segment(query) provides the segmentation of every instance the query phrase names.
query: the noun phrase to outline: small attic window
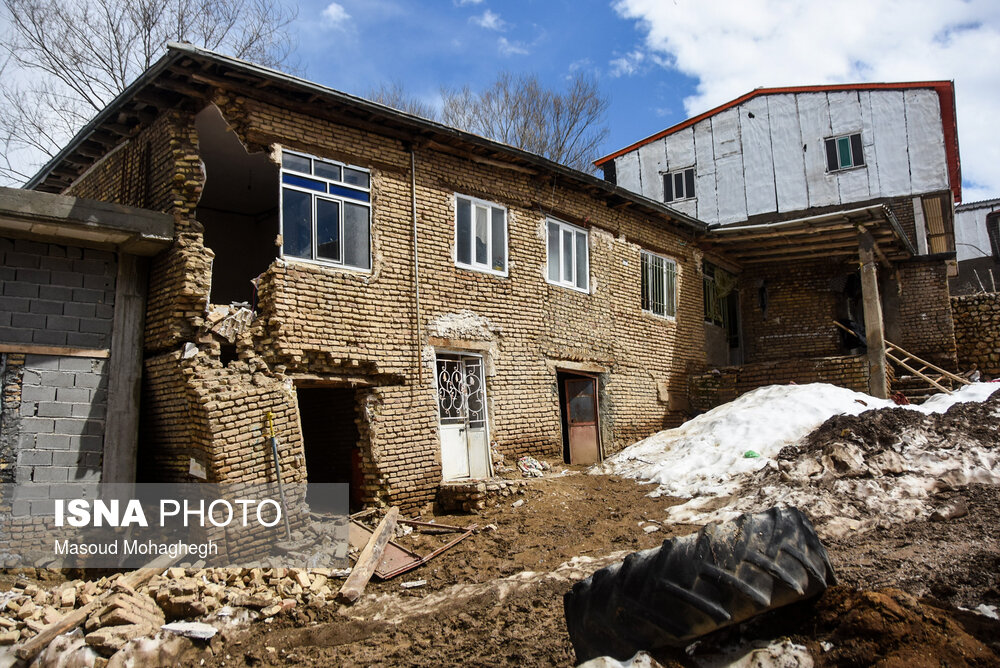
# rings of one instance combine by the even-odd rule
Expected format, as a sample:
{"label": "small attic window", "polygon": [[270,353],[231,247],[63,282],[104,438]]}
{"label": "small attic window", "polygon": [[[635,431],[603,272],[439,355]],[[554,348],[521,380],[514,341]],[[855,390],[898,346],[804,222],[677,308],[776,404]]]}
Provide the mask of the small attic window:
{"label": "small attic window", "polygon": [[865,164],[860,132],[846,135],[825,139],[828,172],[832,172],[864,166]]}
{"label": "small attic window", "polygon": [[664,198],[664,202],[671,202],[695,198],[695,172],[694,168],[688,168],[663,174]]}

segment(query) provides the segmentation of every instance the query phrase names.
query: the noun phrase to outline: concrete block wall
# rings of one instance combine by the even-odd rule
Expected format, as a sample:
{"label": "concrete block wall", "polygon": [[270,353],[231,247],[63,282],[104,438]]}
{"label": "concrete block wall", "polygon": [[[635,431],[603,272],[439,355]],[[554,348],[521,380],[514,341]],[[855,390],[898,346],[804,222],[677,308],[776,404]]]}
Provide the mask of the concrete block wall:
{"label": "concrete block wall", "polygon": [[46,499],[66,493],[69,484],[78,494],[93,495],[100,481],[107,396],[107,363],[105,359],[32,354],[22,355],[7,354],[4,374],[3,439],[5,446],[0,454],[5,470],[13,471],[9,481],[26,486],[23,498],[32,498],[30,508],[24,504],[14,510],[23,514],[50,509]]}
{"label": "concrete block wall", "polygon": [[956,340],[946,265],[942,259],[914,259],[900,266],[898,271],[899,289],[899,310],[901,341],[892,341],[909,352],[951,371],[957,370]]}
{"label": "concrete block wall", "polygon": [[98,349],[109,348],[113,313],[117,264],[115,254],[106,251],[18,239],[0,238],[0,264],[3,278],[0,299],[0,342]]}

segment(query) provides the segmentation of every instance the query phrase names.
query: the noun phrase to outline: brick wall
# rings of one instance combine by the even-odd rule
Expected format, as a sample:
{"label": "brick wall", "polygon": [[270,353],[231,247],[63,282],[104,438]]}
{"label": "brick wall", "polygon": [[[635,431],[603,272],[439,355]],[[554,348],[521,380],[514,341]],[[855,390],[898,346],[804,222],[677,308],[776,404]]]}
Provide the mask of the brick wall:
{"label": "brick wall", "polygon": [[866,355],[853,356],[789,360],[751,364],[738,367],[724,367],[691,377],[691,398],[692,408],[697,411],[706,411],[730,401],[751,390],[768,385],[793,383],[802,384],[820,382],[832,384],[868,394],[869,375]]}
{"label": "brick wall", "polygon": [[966,295],[951,298],[957,349],[958,366],[962,371],[976,367],[985,375],[994,378],[1000,375],[1000,291],[986,294]]}
{"label": "brick wall", "polygon": [[[218,479],[266,475],[269,459],[255,444],[267,409],[281,416],[280,432],[290,454],[287,471],[303,472],[296,400],[285,391],[286,377],[304,374],[369,384],[359,431],[367,502],[382,499],[409,508],[432,500],[441,480],[436,397],[433,383],[435,348],[476,350],[486,358],[490,437],[508,458],[528,453],[559,458],[562,448],[556,368],[566,367],[601,371],[603,433],[608,454],[665,426],[680,424],[689,371],[704,358],[700,255],[691,240],[628,208],[613,209],[554,179],[484,165],[425,148],[417,152],[417,211],[420,252],[421,321],[416,321],[410,200],[410,155],[401,142],[260,103],[249,97],[219,97],[216,102],[247,147],[265,147],[275,143],[372,169],[373,268],[370,274],[277,260],[265,274],[259,292],[258,316],[249,333],[238,341],[240,361],[223,368],[204,328],[212,255],[192,214],[203,185],[193,120],[178,113],[157,121],[154,130],[170,137],[149,147],[154,165],[165,155],[174,165],[149,183],[150,199],[178,218],[178,239],[173,248],[157,257],[151,272],[147,328],[142,450],[154,469],[170,479],[186,479],[191,453],[202,454]],[[508,210],[509,276],[503,277],[455,268],[453,257],[455,192],[501,204]],[[591,291],[585,294],[546,283],[545,216],[589,228]],[[640,305],[640,248],[657,252],[677,261],[679,298],[677,318],[670,320],[643,314]],[[92,196],[106,186],[115,198],[124,191],[110,184],[128,160],[121,151],[73,187]],[[184,342],[197,342],[203,353],[184,360],[180,350]],[[454,328],[455,320],[474,324]]]}
{"label": "brick wall", "polygon": [[2,275],[2,295],[0,299],[0,343],[34,344],[83,348],[108,348],[110,343],[117,265],[115,254],[105,251],[16,239],[0,238],[0,264]]}
{"label": "brick wall", "polygon": [[851,267],[842,263],[823,261],[806,261],[790,263],[777,263],[745,270],[739,284],[745,362],[751,363],[792,358],[807,358],[843,354],[840,334],[832,322],[843,315],[846,301],[843,295],[844,280]]}
{"label": "brick wall", "polygon": [[955,370],[957,365],[955,334],[947,275],[947,267],[942,259],[915,259],[900,265],[898,270],[899,292],[898,296],[900,340],[894,342],[913,354],[950,370]]}

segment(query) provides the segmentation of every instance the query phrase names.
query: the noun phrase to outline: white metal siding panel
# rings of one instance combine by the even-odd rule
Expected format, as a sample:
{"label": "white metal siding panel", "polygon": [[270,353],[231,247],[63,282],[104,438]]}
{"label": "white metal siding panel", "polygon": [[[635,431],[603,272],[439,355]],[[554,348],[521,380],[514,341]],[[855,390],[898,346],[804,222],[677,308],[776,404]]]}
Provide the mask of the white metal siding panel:
{"label": "white metal siding panel", "polygon": [[872,124],[871,100],[869,91],[860,91],[862,126],[862,141],[867,169],[869,192],[874,197],[879,195],[881,191],[879,183],[877,155],[874,144],[874,134]]}
{"label": "white metal siding panel", "polygon": [[706,223],[713,224],[718,222],[718,207],[716,173],[714,158],[714,142],[712,132],[711,119],[706,119],[693,126],[693,132],[696,157],[696,177],[697,217]]}
{"label": "white metal siding panel", "polygon": [[738,109],[733,108],[722,111],[711,117],[712,129],[714,144],[714,156],[717,161],[723,157],[737,153],[740,149],[739,142],[739,136]]}
{"label": "white metal siding panel", "polygon": [[948,171],[940,109],[939,97],[934,90],[921,89],[904,91],[904,98],[912,193],[922,193],[948,188]]}
{"label": "white metal siding panel", "polygon": [[617,184],[622,187],[637,193],[642,193],[639,165],[638,152],[632,151],[621,156],[615,159],[616,176]]}
{"label": "white metal siding panel", "polygon": [[668,169],[672,171],[696,166],[696,155],[694,141],[694,128],[686,128],[665,137],[665,146]]}
{"label": "white metal siding panel", "polygon": [[790,94],[768,96],[768,109],[778,211],[784,212],[804,209],[808,207],[808,196],[804,162],[803,143],[800,131],[795,95]]}
{"label": "white metal siding panel", "polygon": [[800,129],[803,143],[806,148],[804,158],[808,192],[808,203],[810,207],[834,205],[839,203],[839,193],[836,181],[836,177],[827,173],[824,140],[831,135],[829,107],[825,93],[801,93],[796,96],[797,100]]}
{"label": "white metal siding panel", "polygon": [[656,201],[663,202],[663,188],[661,172],[668,170],[663,138],[640,147],[637,152],[641,177],[642,190],[641,194]]}
{"label": "white metal siding panel", "polygon": [[984,257],[988,257],[992,252],[991,246],[986,225],[986,218],[992,211],[1000,209],[1000,205],[988,205],[981,208],[969,209],[955,212],[955,231],[957,260],[961,261]]}
{"label": "white metal siding panel", "polygon": [[857,91],[832,91],[827,94],[828,103],[830,108],[831,130],[831,135],[840,135],[859,132],[862,128],[861,110]]}
{"label": "white metal siding panel", "polygon": [[774,161],[772,152],[767,101],[766,95],[749,100],[738,108],[741,132],[747,212],[749,216],[776,211]]}
{"label": "white metal siding panel", "polygon": [[885,197],[908,195],[911,191],[904,104],[902,91],[878,91],[872,90],[870,94],[872,113],[872,124],[880,190],[879,195]]}
{"label": "white metal siding panel", "polygon": [[697,217],[697,201],[692,199],[670,203],[666,205],[672,208],[687,215]]}
{"label": "white metal siding panel", "polygon": [[718,202],[719,212],[718,219],[720,223],[728,223],[746,220],[747,216],[742,156],[737,153],[717,159],[716,163],[718,190]]}

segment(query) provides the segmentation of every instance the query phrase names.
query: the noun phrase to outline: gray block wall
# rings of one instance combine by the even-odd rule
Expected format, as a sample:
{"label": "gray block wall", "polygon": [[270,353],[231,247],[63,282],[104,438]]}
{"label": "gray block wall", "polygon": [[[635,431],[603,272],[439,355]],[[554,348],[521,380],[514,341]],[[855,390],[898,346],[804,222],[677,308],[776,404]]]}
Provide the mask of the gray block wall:
{"label": "gray block wall", "polygon": [[31,493],[31,513],[44,512],[50,505],[45,499],[67,495],[93,497],[101,477],[103,444],[107,399],[107,360],[103,359],[28,354],[25,358],[21,381],[21,399],[18,418],[19,424],[15,478],[16,483],[34,488]]}
{"label": "gray block wall", "polygon": [[115,253],[105,251],[18,239],[0,238],[0,342],[5,343],[61,346],[98,349],[110,347],[117,265]]}

